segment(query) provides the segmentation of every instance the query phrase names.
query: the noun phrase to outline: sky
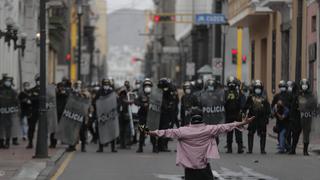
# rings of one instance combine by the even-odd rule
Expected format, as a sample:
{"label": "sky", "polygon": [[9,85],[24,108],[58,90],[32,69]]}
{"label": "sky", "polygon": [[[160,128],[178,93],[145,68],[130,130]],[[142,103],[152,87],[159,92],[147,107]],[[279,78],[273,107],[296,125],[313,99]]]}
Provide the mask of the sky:
{"label": "sky", "polygon": [[106,0],[107,4],[108,13],[111,13],[115,11],[123,8],[138,9],[140,10],[151,9],[153,8],[153,0]]}

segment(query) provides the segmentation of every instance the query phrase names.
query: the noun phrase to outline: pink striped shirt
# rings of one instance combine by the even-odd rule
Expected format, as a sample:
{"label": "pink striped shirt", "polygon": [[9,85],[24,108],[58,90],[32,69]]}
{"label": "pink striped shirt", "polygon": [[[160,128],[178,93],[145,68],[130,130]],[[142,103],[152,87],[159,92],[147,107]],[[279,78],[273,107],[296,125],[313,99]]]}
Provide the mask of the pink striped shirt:
{"label": "pink striped shirt", "polygon": [[216,125],[196,124],[183,127],[176,129],[159,130],[153,131],[157,136],[162,137],[160,136],[171,138],[178,138],[177,150],[176,165],[181,166],[185,168],[200,169],[206,168],[209,159],[218,159],[220,158],[216,142],[215,137],[222,133],[228,132],[236,128],[239,124],[239,122],[232,123]]}

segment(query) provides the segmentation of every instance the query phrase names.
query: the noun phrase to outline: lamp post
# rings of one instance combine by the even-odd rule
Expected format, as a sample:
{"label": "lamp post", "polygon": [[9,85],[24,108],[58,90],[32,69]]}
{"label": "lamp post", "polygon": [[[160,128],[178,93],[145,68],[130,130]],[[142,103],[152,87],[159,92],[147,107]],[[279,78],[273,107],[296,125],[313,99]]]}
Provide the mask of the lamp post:
{"label": "lamp post", "polygon": [[82,27],[81,22],[81,18],[83,14],[82,4],[82,0],[78,0],[77,3],[78,8],[77,9],[78,25],[78,62],[77,60],[78,64],[78,70],[77,72],[78,76],[78,80],[81,80],[81,57],[82,53],[81,55],[82,49],[81,50],[82,43],[82,39],[81,35],[82,33],[81,29]]}
{"label": "lamp post", "polygon": [[34,158],[48,158],[48,152],[47,131],[48,133],[47,126],[47,122],[45,110],[46,108],[46,1],[44,0],[39,0],[40,2],[40,111],[39,109],[40,113],[38,128],[38,132],[36,148],[35,154]]}

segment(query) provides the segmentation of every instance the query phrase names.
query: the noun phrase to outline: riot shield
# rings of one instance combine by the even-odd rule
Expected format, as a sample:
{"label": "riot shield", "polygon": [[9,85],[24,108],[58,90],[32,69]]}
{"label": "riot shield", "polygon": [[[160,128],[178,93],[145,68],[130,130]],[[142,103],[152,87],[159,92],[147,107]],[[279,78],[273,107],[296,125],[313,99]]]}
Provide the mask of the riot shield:
{"label": "riot shield", "polygon": [[46,114],[48,126],[48,133],[50,134],[56,131],[57,130],[58,122],[57,112],[56,101],[56,88],[55,86],[50,84],[51,85],[47,85],[47,90],[46,107]]}
{"label": "riot shield", "polygon": [[112,93],[107,96],[103,96],[99,98],[96,102],[96,109],[98,120],[98,125],[99,131],[100,141],[101,145],[111,141],[115,139],[119,136],[119,124],[117,108],[117,98],[115,93]]}
{"label": "riot shield", "polygon": [[0,93],[0,137],[2,138],[9,133],[11,137],[19,137],[21,133],[21,127],[19,118],[19,114],[20,110],[17,99],[13,98],[12,96],[8,96],[4,91]]}
{"label": "riot shield", "polygon": [[203,111],[203,119],[206,124],[210,124],[211,125],[224,123],[225,119],[225,111],[224,106],[225,102],[224,97],[224,91],[219,89],[216,90],[211,92],[209,91],[203,91],[200,96],[200,101]]}
{"label": "riot shield", "polygon": [[316,109],[317,111],[317,100],[314,96],[310,94],[311,95],[305,95],[299,96],[298,100],[300,113],[302,119],[303,118],[312,118],[316,116],[317,114]]}
{"label": "riot shield", "polygon": [[62,142],[71,145],[77,144],[76,143],[79,137],[79,132],[82,124],[85,119],[88,112],[88,110],[90,106],[90,100],[88,99],[72,95],[70,95],[67,102],[66,106],[61,118],[60,122],[58,126],[57,135],[57,139],[61,140]]}
{"label": "riot shield", "polygon": [[147,124],[146,122],[147,127],[151,130],[155,130],[159,129],[160,122],[161,106],[162,102],[162,98],[163,94],[161,90],[157,88],[153,88],[150,96],[148,112],[147,117]]}

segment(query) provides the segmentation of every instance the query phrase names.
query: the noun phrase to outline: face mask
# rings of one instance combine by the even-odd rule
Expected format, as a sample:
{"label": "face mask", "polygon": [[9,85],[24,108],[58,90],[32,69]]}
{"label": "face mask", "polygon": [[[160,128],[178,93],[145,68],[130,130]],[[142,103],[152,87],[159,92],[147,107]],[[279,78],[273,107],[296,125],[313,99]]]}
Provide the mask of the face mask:
{"label": "face mask", "polygon": [[281,92],[285,92],[286,90],[286,88],[285,87],[281,87],[280,90]]}
{"label": "face mask", "polygon": [[302,85],[301,89],[302,87],[302,91],[303,89],[304,91],[308,89],[308,85]]}
{"label": "face mask", "polygon": [[244,96],[248,97],[249,96],[249,92],[244,92],[244,94],[243,92]]}
{"label": "face mask", "polygon": [[11,82],[9,81],[5,81],[4,84],[6,87],[11,87]]}
{"label": "face mask", "polygon": [[101,88],[98,87],[94,87],[94,90],[97,91]]}
{"label": "face mask", "polygon": [[67,92],[65,90],[61,90],[61,93],[64,94]]}
{"label": "face mask", "polygon": [[40,85],[40,81],[36,81],[36,85],[40,86],[38,85]]}
{"label": "face mask", "polygon": [[262,90],[258,88],[256,89],[255,90],[256,95],[257,94],[261,94]]}
{"label": "face mask", "polygon": [[151,93],[151,87],[145,87],[144,90],[145,93],[147,94]]}
{"label": "face mask", "polygon": [[168,91],[170,89],[166,87],[167,88],[162,89],[165,91]]}
{"label": "face mask", "polygon": [[191,89],[186,89],[185,92],[186,94],[190,94],[191,93]]}
{"label": "face mask", "polygon": [[142,86],[139,84],[137,84],[136,87],[138,89]]}
{"label": "face mask", "polygon": [[292,92],[293,90],[293,88],[292,87],[288,87],[288,92]]}

